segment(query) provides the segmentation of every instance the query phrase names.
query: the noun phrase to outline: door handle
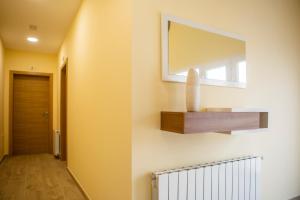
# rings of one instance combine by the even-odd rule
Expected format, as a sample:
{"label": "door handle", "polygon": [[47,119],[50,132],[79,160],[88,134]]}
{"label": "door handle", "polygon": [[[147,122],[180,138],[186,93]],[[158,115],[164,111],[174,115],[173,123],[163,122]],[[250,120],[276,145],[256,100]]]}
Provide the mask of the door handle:
{"label": "door handle", "polygon": [[43,112],[42,115],[43,117],[48,118],[49,114],[47,111],[45,112]]}

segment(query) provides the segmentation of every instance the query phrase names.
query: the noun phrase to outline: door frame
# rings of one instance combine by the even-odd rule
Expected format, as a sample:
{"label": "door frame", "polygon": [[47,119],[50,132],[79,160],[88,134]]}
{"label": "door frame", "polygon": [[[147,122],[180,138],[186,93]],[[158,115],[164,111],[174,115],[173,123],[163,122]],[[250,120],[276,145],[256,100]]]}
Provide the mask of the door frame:
{"label": "door frame", "polygon": [[13,92],[14,76],[17,75],[34,76],[38,77],[40,76],[49,77],[49,112],[48,110],[49,116],[49,128],[48,132],[49,138],[49,142],[48,153],[53,154],[53,136],[52,132],[53,126],[53,73],[32,72],[24,71],[18,71],[10,70],[9,73],[9,156],[13,155],[13,103],[14,101],[13,96]]}
{"label": "door frame", "polygon": [[[60,68],[60,93],[59,105],[60,105],[59,113],[60,119],[59,124],[60,122],[61,140],[60,147],[61,151],[60,158],[62,161],[66,161],[66,163],[68,163],[67,148],[67,136],[68,134],[67,129],[68,113],[67,115],[68,105],[68,94],[67,96],[68,90],[68,58],[65,58]],[[62,95],[62,92],[62,83],[64,80],[64,93],[66,94]],[[65,71],[65,79],[63,80],[62,73],[64,69]],[[62,105],[64,105],[64,111],[62,111]],[[62,97],[63,95],[64,99],[62,99]],[[65,118],[63,121],[62,118]],[[64,127],[64,130],[61,129]],[[63,125],[61,124],[64,123]],[[64,104],[63,102],[64,100]]]}

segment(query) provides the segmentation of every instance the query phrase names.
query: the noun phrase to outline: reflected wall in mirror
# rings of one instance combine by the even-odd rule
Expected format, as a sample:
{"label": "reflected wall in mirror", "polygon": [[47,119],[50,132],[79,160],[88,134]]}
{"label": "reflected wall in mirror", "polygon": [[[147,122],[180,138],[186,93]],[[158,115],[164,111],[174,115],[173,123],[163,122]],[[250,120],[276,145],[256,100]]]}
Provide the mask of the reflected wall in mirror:
{"label": "reflected wall in mirror", "polygon": [[238,36],[233,34],[220,31],[182,19],[175,17],[163,16],[162,21],[162,47],[163,57],[162,76],[165,81],[185,82],[187,74],[188,68],[195,68],[199,73],[202,84],[243,88],[246,87],[246,71],[246,45],[245,40]]}

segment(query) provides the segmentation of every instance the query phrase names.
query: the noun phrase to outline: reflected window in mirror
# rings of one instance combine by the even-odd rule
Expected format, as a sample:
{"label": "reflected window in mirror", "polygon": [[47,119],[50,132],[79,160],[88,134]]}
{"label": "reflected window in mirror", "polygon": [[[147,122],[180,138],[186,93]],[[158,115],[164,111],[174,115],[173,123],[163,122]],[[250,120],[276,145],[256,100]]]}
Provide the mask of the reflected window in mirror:
{"label": "reflected window in mirror", "polygon": [[226,66],[220,66],[222,67],[212,68],[214,69],[209,69],[205,71],[205,77],[206,79],[215,80],[220,80],[224,81],[228,79],[227,78]]}
{"label": "reflected window in mirror", "polygon": [[238,81],[242,83],[246,83],[247,82],[246,75],[246,61],[240,61],[238,64]]}

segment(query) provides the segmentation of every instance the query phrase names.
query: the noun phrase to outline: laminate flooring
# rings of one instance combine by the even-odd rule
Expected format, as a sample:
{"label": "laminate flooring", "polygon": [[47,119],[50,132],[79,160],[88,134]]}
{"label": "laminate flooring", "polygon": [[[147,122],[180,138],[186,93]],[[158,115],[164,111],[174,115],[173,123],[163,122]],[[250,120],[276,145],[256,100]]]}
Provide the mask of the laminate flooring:
{"label": "laminate flooring", "polygon": [[84,200],[86,199],[71,176],[67,171],[65,162],[55,159],[51,154],[38,154],[34,155],[24,155],[8,157],[0,164],[0,200]]}

